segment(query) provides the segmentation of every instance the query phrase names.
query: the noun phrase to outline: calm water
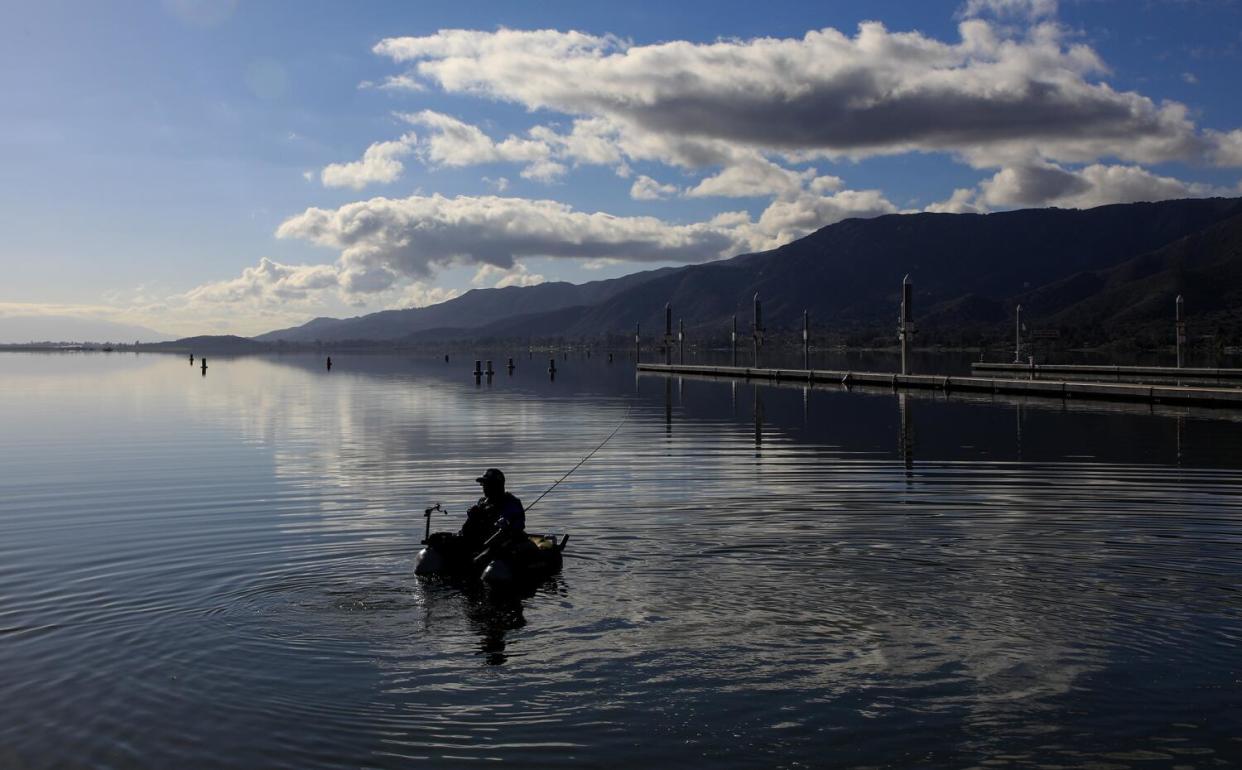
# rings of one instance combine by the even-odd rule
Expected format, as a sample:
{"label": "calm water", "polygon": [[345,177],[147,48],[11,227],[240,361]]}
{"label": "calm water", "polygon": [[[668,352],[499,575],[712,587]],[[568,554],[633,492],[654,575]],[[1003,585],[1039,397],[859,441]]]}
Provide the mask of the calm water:
{"label": "calm water", "polygon": [[[544,355],[476,387],[465,354],[451,364],[399,357],[337,355],[330,373],[317,357],[213,359],[206,377],[176,356],[0,353],[0,767],[403,767],[418,759],[437,767],[497,760],[524,766],[968,766],[1213,767],[1242,760],[1242,414],[837,391],[634,376],[632,364],[570,357],[550,383]],[[513,491],[529,502],[605,437],[629,413],[617,437],[530,513],[531,530],[572,533],[564,573],[528,596],[501,598],[413,577],[425,505],[440,500],[451,510],[435,527],[456,527],[483,467],[504,467]]]}

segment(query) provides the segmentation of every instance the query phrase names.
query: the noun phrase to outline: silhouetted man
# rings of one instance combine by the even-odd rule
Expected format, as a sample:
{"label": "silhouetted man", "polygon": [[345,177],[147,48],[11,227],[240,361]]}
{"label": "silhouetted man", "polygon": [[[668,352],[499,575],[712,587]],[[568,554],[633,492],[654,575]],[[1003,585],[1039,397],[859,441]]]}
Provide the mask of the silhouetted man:
{"label": "silhouetted man", "polygon": [[475,481],[482,486],[484,496],[467,511],[467,520],[462,526],[460,534],[470,542],[481,544],[489,539],[499,530],[503,529],[509,537],[520,536],[524,533],[525,521],[525,512],[520,500],[505,490],[505,476],[499,469],[489,468]]}

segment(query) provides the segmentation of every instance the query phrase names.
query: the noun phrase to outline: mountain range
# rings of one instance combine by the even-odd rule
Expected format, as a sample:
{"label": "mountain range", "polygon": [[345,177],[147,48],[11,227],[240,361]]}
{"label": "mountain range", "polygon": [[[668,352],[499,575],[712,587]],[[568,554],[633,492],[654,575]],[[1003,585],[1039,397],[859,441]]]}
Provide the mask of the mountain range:
{"label": "mountain range", "polygon": [[1087,210],[1035,209],[987,214],[899,214],[837,222],[779,248],[714,262],[640,272],[625,277],[576,285],[561,282],[473,291],[434,306],[381,312],[349,319],[316,318],[305,325],[258,335],[257,342],[315,343],[377,342],[418,345],[445,340],[597,339],[609,335],[632,335],[637,323],[646,336],[663,332],[665,302],[693,335],[723,335],[735,313],[742,332],[749,333],[753,295],[762,298],[765,326],[774,331],[796,329],[806,309],[817,327],[855,344],[893,337],[903,275],[911,275],[922,342],[962,343],[1010,333],[1014,305],[1022,303],[1028,325],[1056,330],[1079,343],[1097,343],[1120,333],[1165,335],[1172,318],[1174,297],[1182,292],[1193,324],[1236,334],[1242,326],[1242,200],[1215,198],[1111,205]]}

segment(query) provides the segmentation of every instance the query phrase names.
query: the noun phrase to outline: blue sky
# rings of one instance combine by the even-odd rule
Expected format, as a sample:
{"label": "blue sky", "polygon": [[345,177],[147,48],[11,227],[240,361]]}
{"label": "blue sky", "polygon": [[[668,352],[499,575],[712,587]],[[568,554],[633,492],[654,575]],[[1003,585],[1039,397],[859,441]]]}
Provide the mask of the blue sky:
{"label": "blue sky", "polygon": [[1242,51],[1242,6],[1226,0],[968,0],[964,2],[666,3],[354,3],[171,1],[9,3],[0,13],[0,202],[1,315],[70,315],[139,324],[173,333],[256,333],[323,315],[347,315],[437,301],[477,286],[599,278],[770,247],[840,219],[902,211],[991,211],[1030,206],[1086,207],[1109,202],[1242,193],[1242,104],[1235,84]]}

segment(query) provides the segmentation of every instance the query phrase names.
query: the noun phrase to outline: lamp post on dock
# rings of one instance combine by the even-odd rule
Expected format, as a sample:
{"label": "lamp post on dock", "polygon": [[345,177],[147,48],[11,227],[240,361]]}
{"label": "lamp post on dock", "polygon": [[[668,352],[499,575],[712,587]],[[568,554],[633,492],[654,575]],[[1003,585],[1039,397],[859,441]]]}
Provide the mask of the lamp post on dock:
{"label": "lamp post on dock", "polygon": [[760,356],[760,350],[762,345],[763,333],[762,316],[761,303],[757,291],[753,298],[753,329],[754,351],[754,364],[755,368],[759,368]]}
{"label": "lamp post on dock", "polygon": [[904,375],[909,373],[908,360],[909,345],[917,331],[913,318],[912,282],[908,273],[903,279],[902,286],[902,297],[899,318],[899,336],[901,347],[901,373]]}
{"label": "lamp post on dock", "polygon": [[679,363],[684,365],[685,361],[685,342],[684,319],[679,319],[678,328]]}
{"label": "lamp post on dock", "polygon": [[1021,321],[1022,307],[1019,303],[1016,308],[1015,317],[1015,351],[1014,364],[1021,364]]}
{"label": "lamp post on dock", "polygon": [[804,309],[803,318],[802,334],[803,352],[803,368],[809,371],[809,311]]}
{"label": "lamp post on dock", "polygon": [[634,340],[635,346],[635,360],[636,364],[641,363],[641,347],[640,324],[636,323]]}
{"label": "lamp post on dock", "polygon": [[737,316],[735,312],[732,317],[732,324],[730,337],[731,343],[731,366],[736,367],[737,365]]}
{"label": "lamp post on dock", "polygon": [[671,303],[666,303],[665,312],[665,333],[664,337],[665,361],[665,365],[671,365],[671,347],[673,338],[672,331],[672,314]]}
{"label": "lamp post on dock", "polygon": [[1183,296],[1179,294],[1176,299],[1175,304],[1175,320],[1177,368],[1182,368],[1184,364],[1184,347],[1187,341],[1186,332],[1186,325],[1184,315],[1184,303]]}

